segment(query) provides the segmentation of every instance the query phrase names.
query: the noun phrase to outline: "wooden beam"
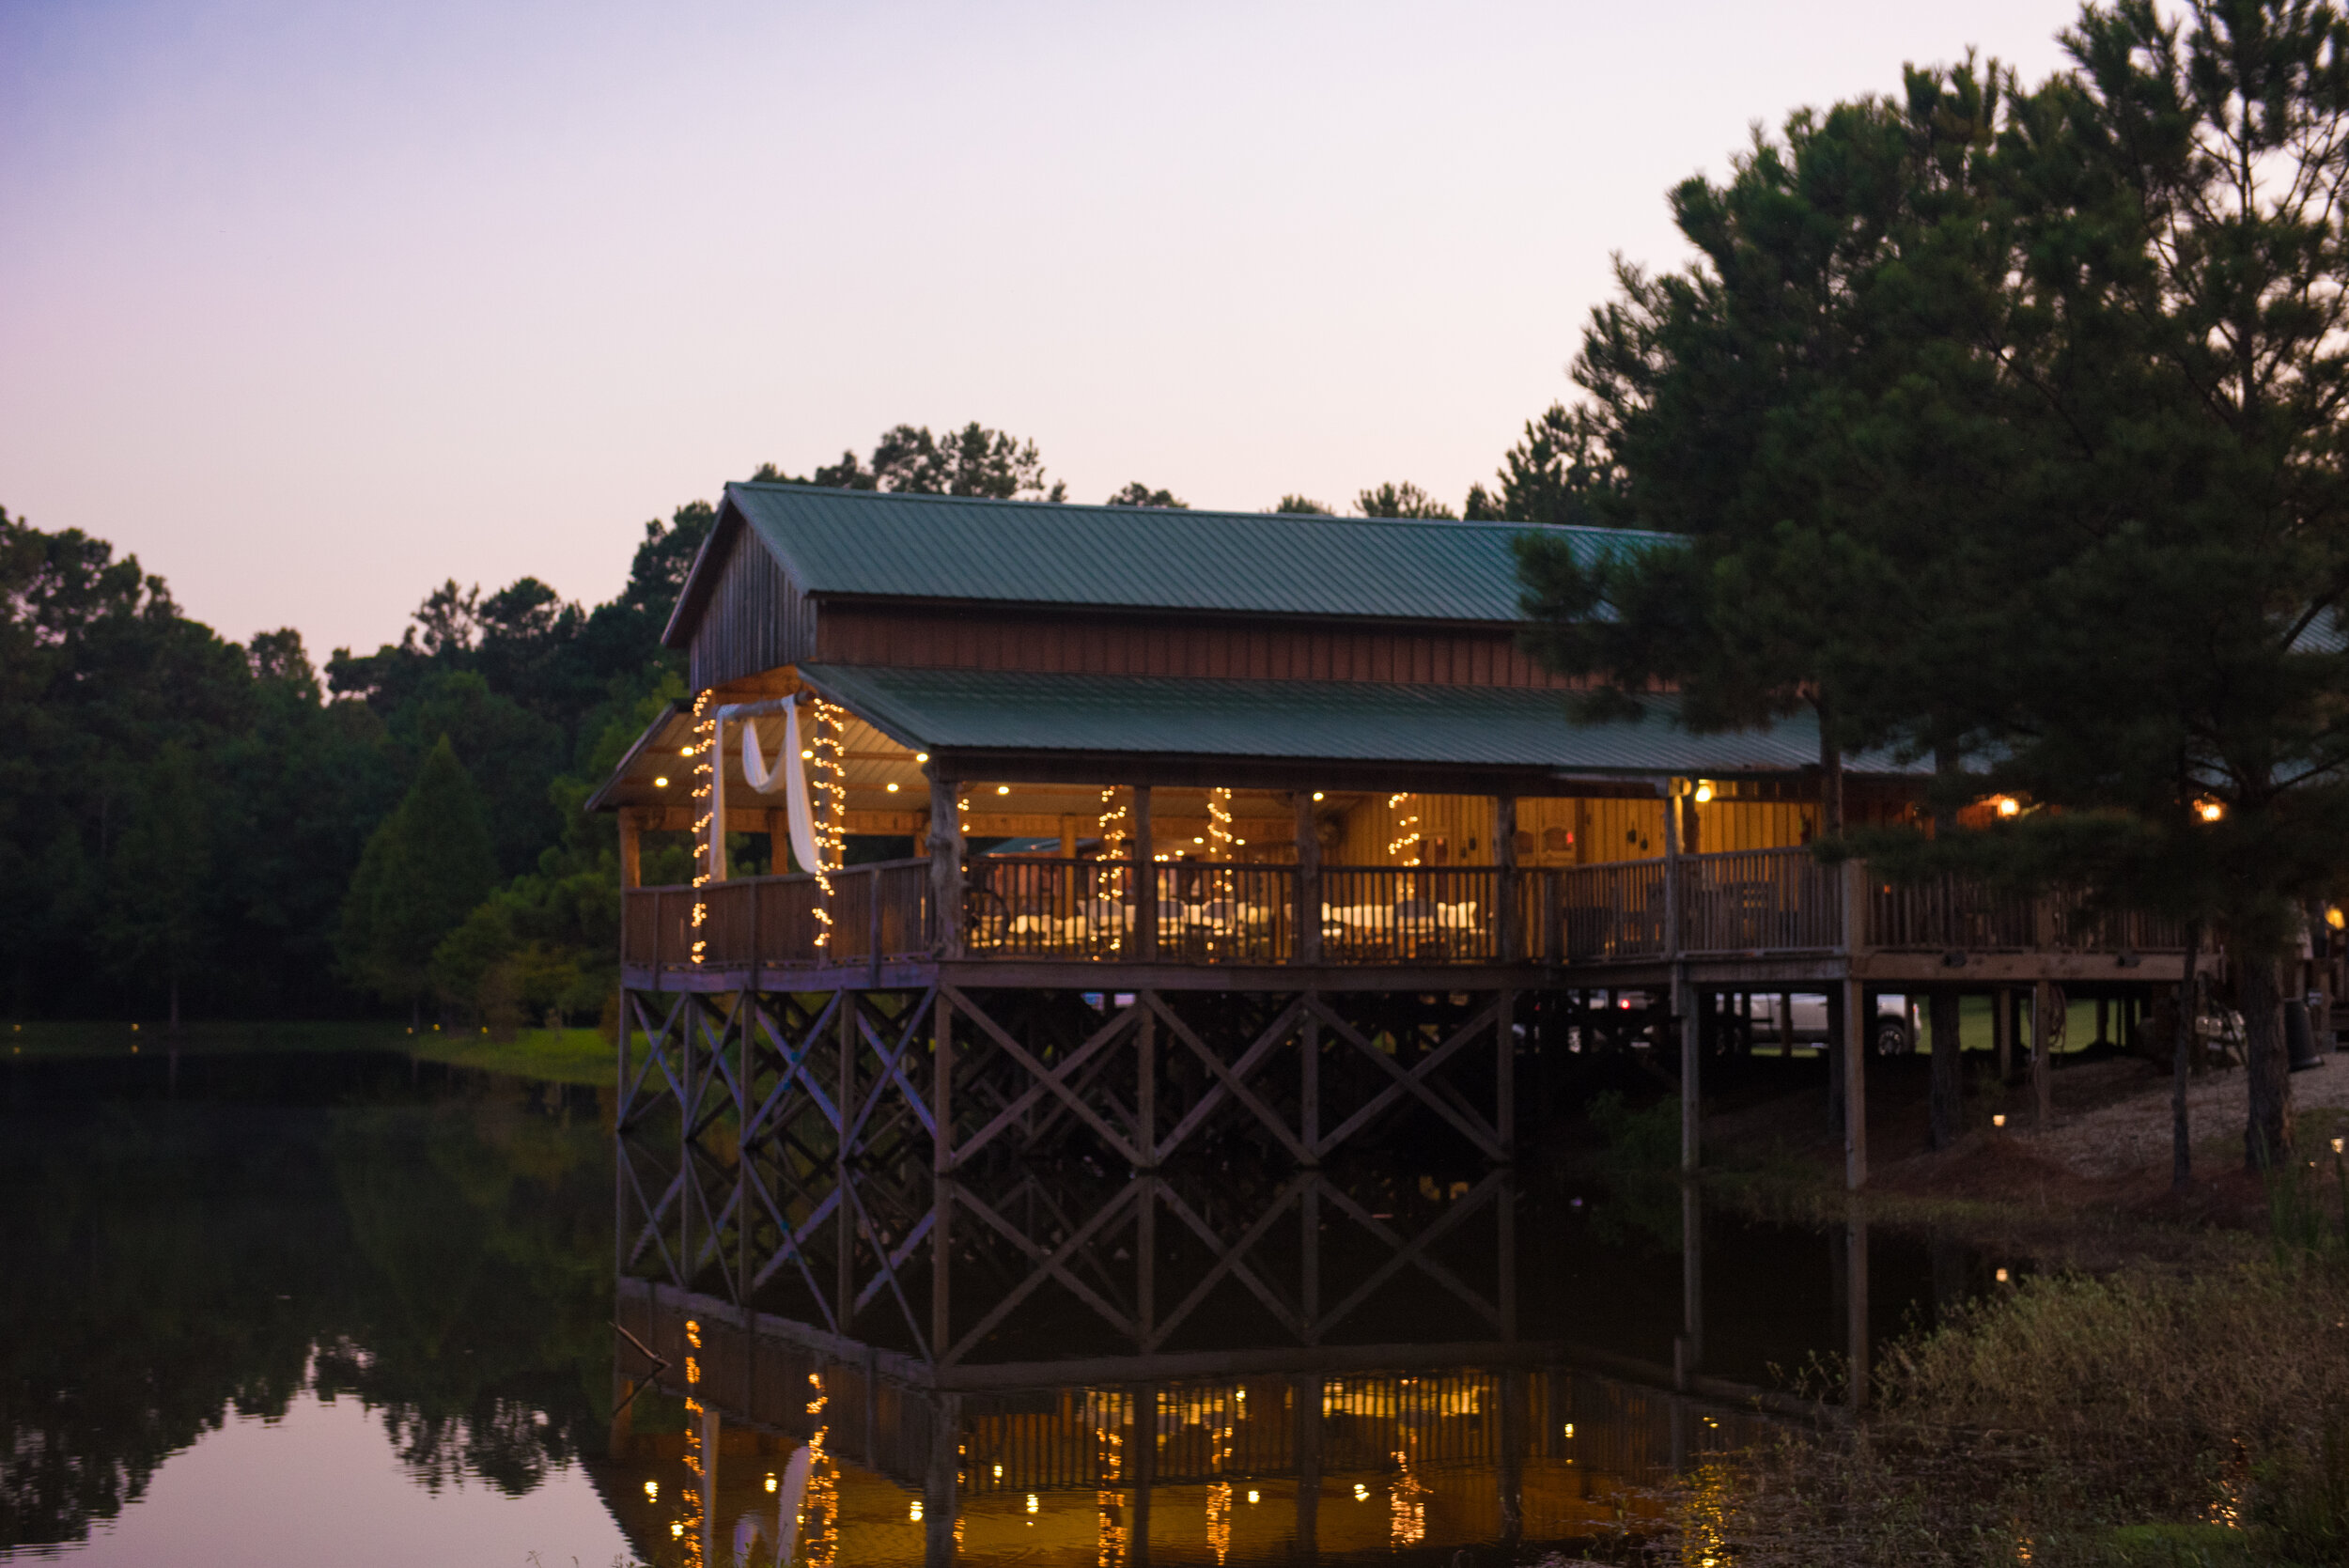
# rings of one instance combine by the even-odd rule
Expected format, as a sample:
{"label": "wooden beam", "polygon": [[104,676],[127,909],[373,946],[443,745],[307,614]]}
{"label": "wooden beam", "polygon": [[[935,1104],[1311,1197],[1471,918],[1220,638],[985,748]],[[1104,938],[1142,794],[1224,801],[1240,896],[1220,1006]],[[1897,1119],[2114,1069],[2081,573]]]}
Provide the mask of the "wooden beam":
{"label": "wooden beam", "polygon": [[[1843,1036],[1841,1063],[1843,1105],[1847,1190],[1857,1191],[1867,1184],[1865,1064],[1874,1023],[1868,1005],[1868,992],[1857,968],[1847,965],[1848,972],[1843,983]],[[1867,924],[1861,913],[1868,885],[1864,862],[1851,859],[1843,867],[1847,942],[1854,961],[1864,949]]]}
{"label": "wooden beam", "polygon": [[1135,929],[1138,958],[1149,962],[1158,956],[1158,905],[1151,814],[1152,786],[1146,784],[1132,787],[1132,840],[1135,873],[1136,919]]}
{"label": "wooden beam", "polygon": [[2032,987],[2031,1024],[2031,1071],[2036,1127],[2044,1131],[2053,1125],[2051,1047],[2052,986],[2050,982],[2041,978]]}
{"label": "wooden beam", "polygon": [[1515,796],[1503,795],[1494,798],[1493,862],[1499,873],[1497,879],[1500,907],[1496,913],[1500,941],[1500,957],[1508,962],[1524,956],[1524,937],[1517,869],[1517,801]]}
{"label": "wooden beam", "polygon": [[1295,849],[1299,871],[1297,884],[1296,949],[1299,963],[1320,964],[1323,955],[1320,878],[1320,841],[1312,791],[1301,789],[1293,793]]}
{"label": "wooden beam", "polygon": [[617,824],[621,882],[623,889],[633,889],[642,886],[641,868],[641,834],[643,818],[646,813],[643,808],[623,808],[617,814]]}
{"label": "wooden beam", "polygon": [[957,808],[957,783],[934,763],[925,766],[930,776],[930,821],[927,839],[930,862],[936,955],[944,959],[959,958],[962,953],[962,915],[965,844]]}

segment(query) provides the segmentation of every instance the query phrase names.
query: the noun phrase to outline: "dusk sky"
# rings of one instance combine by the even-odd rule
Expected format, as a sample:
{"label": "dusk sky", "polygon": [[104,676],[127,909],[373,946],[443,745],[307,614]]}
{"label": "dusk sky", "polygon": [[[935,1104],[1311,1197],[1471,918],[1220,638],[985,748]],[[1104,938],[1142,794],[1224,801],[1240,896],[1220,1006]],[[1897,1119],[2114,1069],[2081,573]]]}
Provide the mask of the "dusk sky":
{"label": "dusk sky", "polygon": [[1455,505],[1566,381],[1580,319],[1608,292],[1610,252],[1656,266],[1682,261],[1664,194],[1797,105],[1898,87],[1902,64],[1996,54],[2034,79],[2056,68],[2070,0],[1519,5],[468,5],[0,4],[0,505],[45,528],[82,527],[138,554],[192,613],[233,638],[292,624],[317,657],[397,637],[409,611],[443,577],[494,587],[527,572],[588,603],[615,591],[646,521],[770,461],[801,472],[897,423],[987,423],[1033,439],[1079,501],[1140,479],[1204,506],[1258,509],[1295,490],[1342,505],[1365,485],[1409,479]]}

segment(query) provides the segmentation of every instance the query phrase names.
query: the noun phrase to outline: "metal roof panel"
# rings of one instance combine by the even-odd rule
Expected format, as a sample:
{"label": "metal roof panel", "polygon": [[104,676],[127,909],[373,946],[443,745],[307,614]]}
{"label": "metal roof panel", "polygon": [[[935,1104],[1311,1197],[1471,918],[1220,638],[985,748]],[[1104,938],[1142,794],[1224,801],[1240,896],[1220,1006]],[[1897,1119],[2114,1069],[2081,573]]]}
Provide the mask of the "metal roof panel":
{"label": "metal roof panel", "polygon": [[[808,593],[1198,611],[1481,622],[1517,622],[1521,590],[1511,541],[1526,525],[1084,505],[872,492],[746,481],[727,486],[727,502]],[[1560,529],[1586,557],[1660,536],[1610,529]]]}
{"label": "metal roof panel", "polygon": [[[1657,699],[1639,722],[1588,723],[1572,719],[1563,693],[1538,690],[1357,682],[1254,681],[837,666],[801,666],[801,678],[906,746],[931,751],[1061,751],[1546,768],[1579,774],[1720,776],[1797,771],[1818,761],[1816,722],[1802,714],[1764,731],[1695,735],[1674,722],[1671,699]],[[1884,758],[1854,759],[1854,772],[1899,772]]]}

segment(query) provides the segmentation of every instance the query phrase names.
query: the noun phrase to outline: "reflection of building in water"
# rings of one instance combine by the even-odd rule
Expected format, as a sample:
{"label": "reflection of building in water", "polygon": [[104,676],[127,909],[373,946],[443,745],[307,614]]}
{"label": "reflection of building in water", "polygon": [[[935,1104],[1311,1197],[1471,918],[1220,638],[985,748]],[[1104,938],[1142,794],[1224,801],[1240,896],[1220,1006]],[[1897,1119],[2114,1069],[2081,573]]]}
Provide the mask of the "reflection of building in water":
{"label": "reflection of building in water", "polygon": [[[807,1561],[870,1564],[953,1560],[1006,1559],[1126,1568],[1153,1560],[1245,1564],[1396,1547],[1576,1540],[1656,1512],[1640,1487],[1754,1439],[1769,1421],[1717,1388],[1713,1397],[1647,1387],[1552,1359],[1557,1346],[1520,1345],[1511,1364],[1380,1370],[1357,1365],[1358,1351],[1297,1353],[1259,1373],[1050,1384],[1044,1366],[1004,1367],[957,1391],[925,1386],[909,1361],[776,1319],[720,1322],[684,1295],[631,1283],[622,1290],[619,1322],[661,1356],[681,1362],[688,1321],[699,1324],[699,1389],[706,1395],[718,1542],[791,1447],[820,1435],[832,1458],[837,1501],[821,1511],[812,1492],[802,1549]],[[628,1423],[658,1402],[648,1397],[625,1413],[614,1452],[658,1465],[659,1440]],[[928,1528],[945,1523],[949,1545],[933,1553]],[[834,1531],[817,1546],[819,1511]]]}

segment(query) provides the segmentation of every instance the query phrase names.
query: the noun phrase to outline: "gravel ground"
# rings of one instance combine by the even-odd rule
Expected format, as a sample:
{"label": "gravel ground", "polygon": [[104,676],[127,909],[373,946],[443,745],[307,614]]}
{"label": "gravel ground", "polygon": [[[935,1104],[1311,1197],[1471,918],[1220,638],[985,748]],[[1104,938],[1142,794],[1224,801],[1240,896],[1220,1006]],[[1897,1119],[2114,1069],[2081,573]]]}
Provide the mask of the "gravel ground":
{"label": "gravel ground", "polygon": [[[2060,1113],[2055,1127],[2042,1134],[2014,1126],[2029,1121],[2028,1100],[2016,1102],[2020,1114],[2011,1117],[2008,1132],[2026,1147],[2089,1178],[2101,1179],[2168,1171],[2171,1155],[2170,1081],[2149,1075],[2122,1097],[2085,1110]],[[2240,1137],[2245,1114],[2245,1079],[2241,1069],[2214,1071],[2189,1084],[2188,1119],[2197,1150],[2213,1136]],[[2295,1110],[2349,1107],[2349,1055],[2335,1055],[2323,1067],[2292,1075],[2291,1085]]]}

